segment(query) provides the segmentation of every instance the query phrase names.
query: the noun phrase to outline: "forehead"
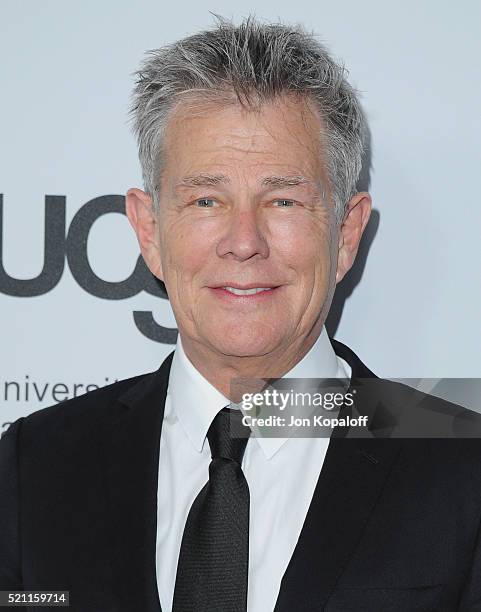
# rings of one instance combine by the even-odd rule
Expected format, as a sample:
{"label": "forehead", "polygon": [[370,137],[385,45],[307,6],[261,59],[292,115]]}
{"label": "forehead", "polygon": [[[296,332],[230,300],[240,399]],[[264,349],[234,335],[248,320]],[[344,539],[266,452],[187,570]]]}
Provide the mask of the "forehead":
{"label": "forehead", "polygon": [[177,180],[180,175],[202,172],[213,172],[219,174],[250,175],[268,172],[272,174],[285,173],[319,178],[324,174],[321,144],[322,122],[318,113],[309,101],[286,96],[262,104],[254,110],[242,107],[238,102],[220,105],[213,102],[193,105],[188,101],[180,105],[172,114],[167,125],[163,146],[163,180]]}

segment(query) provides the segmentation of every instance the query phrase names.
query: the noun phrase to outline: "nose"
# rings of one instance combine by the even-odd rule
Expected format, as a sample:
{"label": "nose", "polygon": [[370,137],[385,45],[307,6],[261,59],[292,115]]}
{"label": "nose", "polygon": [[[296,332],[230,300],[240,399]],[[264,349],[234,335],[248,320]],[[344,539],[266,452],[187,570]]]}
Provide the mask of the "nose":
{"label": "nose", "polygon": [[260,226],[258,215],[256,210],[241,210],[231,215],[228,227],[217,246],[217,254],[221,257],[231,256],[239,261],[244,261],[257,256],[261,258],[267,258],[269,254],[269,247]]}

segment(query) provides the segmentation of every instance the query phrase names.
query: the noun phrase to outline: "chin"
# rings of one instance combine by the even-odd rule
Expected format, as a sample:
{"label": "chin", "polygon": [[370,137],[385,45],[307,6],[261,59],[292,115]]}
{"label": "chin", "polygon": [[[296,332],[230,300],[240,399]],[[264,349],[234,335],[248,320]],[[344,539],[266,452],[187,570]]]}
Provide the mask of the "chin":
{"label": "chin", "polygon": [[220,352],[227,355],[242,357],[252,357],[265,355],[275,350],[280,345],[281,339],[277,334],[275,337],[260,330],[256,330],[254,325],[254,328],[246,329],[245,327],[226,330],[224,333],[219,333],[219,327],[210,337],[210,343]]}

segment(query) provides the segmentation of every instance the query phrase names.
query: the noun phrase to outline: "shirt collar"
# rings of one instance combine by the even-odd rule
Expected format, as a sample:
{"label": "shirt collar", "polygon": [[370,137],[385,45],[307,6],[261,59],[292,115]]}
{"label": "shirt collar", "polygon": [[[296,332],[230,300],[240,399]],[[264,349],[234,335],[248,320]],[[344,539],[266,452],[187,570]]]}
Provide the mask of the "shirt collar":
{"label": "shirt collar", "polygon": [[[179,333],[170,372],[168,391],[173,409],[182,427],[193,446],[198,452],[202,451],[208,430],[214,418],[219,411],[230,404],[230,400],[217,390],[194,366],[188,358],[183,348]],[[336,355],[324,326],[321,333],[315,343],[302,359],[289,371],[282,378],[351,378],[351,368],[345,361]],[[268,460],[278,451],[288,438],[269,438],[255,437]]]}

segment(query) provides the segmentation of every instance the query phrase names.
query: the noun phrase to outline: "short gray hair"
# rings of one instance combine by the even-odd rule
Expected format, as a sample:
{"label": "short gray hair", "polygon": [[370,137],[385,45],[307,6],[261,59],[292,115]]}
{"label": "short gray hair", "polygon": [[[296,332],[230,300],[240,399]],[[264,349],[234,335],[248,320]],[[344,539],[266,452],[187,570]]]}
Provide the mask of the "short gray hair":
{"label": "short gray hair", "polygon": [[179,103],[197,94],[206,100],[225,104],[229,95],[245,106],[253,107],[253,99],[259,104],[284,94],[295,94],[312,101],[323,119],[325,130],[320,136],[323,140],[328,174],[338,223],[342,220],[348,202],[355,193],[362,164],[363,146],[367,129],[363,112],[355,91],[347,81],[345,69],[330,56],[325,47],[300,25],[263,24],[250,15],[238,26],[215,14],[218,23],[215,27],[184,38],[172,44],[149,52],[139,71],[132,99],[131,113],[136,134],[145,190],[151,195],[158,211],[159,201],[159,184],[163,159],[162,145],[168,119]]}

